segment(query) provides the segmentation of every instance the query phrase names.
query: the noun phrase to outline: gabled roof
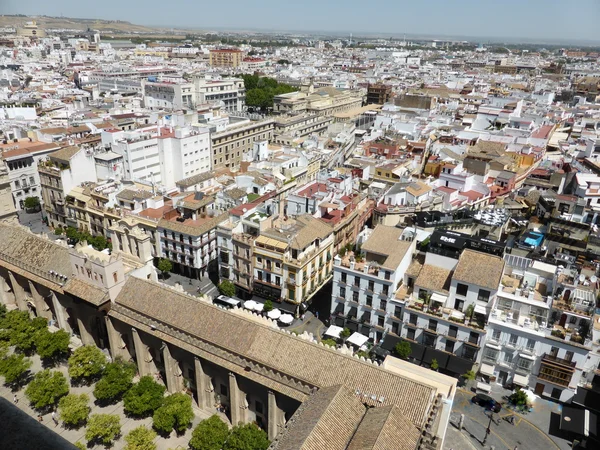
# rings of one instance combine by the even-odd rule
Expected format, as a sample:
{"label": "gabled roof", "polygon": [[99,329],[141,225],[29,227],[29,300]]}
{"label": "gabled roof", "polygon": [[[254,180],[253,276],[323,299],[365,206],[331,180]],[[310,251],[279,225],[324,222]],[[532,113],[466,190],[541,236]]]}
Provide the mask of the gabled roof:
{"label": "gabled roof", "polygon": [[504,260],[500,257],[468,249],[465,249],[460,256],[452,278],[458,281],[483,287],[492,290],[498,289],[504,267]]}

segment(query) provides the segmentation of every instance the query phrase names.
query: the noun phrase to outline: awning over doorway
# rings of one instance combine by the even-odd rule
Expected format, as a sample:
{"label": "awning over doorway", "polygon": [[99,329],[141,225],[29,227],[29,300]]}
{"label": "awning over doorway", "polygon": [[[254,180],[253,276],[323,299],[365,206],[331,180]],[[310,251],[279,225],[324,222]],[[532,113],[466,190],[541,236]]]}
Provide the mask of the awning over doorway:
{"label": "awning over doorway", "polygon": [[494,374],[494,366],[489,364],[483,363],[482,363],[479,370],[480,373],[487,376],[493,376]]}

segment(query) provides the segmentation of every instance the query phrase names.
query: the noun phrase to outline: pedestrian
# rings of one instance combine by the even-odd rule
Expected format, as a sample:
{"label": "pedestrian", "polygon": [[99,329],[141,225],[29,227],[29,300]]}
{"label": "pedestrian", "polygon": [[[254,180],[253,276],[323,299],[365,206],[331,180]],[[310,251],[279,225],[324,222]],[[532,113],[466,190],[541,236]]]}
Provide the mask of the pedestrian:
{"label": "pedestrian", "polygon": [[319,319],[319,312],[317,311],[315,311],[315,315],[316,319]]}
{"label": "pedestrian", "polygon": [[53,411],[51,416],[53,421],[55,424],[56,427],[58,424],[58,420],[56,416],[56,412],[54,411]]}
{"label": "pedestrian", "polygon": [[39,422],[43,422],[43,418],[42,414],[38,414],[38,420]]}
{"label": "pedestrian", "polygon": [[18,402],[17,394],[14,394],[13,399],[14,404],[17,404]]}

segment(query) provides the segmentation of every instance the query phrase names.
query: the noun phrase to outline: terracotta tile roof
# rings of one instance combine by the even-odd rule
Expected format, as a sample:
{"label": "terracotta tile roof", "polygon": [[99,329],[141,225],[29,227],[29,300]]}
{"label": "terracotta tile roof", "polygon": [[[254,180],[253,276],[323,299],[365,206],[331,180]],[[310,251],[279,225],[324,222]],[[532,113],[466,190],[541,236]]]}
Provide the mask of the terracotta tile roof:
{"label": "terracotta tile roof", "polygon": [[47,273],[51,270],[67,276],[71,276],[72,270],[68,250],[67,248],[17,227],[0,224],[0,259],[7,256],[19,262],[23,265]]}
{"label": "terracotta tile roof", "polygon": [[360,424],[347,449],[348,450],[415,450],[420,437],[420,431],[409,421],[404,418],[398,408],[392,405],[387,407],[375,408],[369,409]]}
{"label": "terracotta tile roof", "polygon": [[213,178],[215,176],[213,171],[208,171],[210,172],[206,172],[191,176],[192,177],[185,178],[176,182],[175,184],[180,187],[189,187]]}
{"label": "terracotta tile roof", "polygon": [[[436,394],[436,389],[421,383],[415,379],[410,379],[315,343],[310,342],[217,307],[211,304],[195,300],[186,295],[151,281],[130,277],[116,299],[109,315],[115,316],[124,315],[136,322],[145,317],[164,325],[170,336],[178,337],[182,332],[215,347],[215,355],[221,349],[252,361],[320,389],[342,384],[352,391],[358,390],[369,395],[361,400],[374,406],[397,405],[403,415],[417,427],[422,427],[429,413]],[[370,396],[374,396],[376,400],[372,401]]]}
{"label": "terracotta tile roof", "polygon": [[419,287],[436,292],[448,293],[451,279],[451,271],[440,267],[427,264],[424,264],[415,282],[415,287]]}
{"label": "terracotta tile roof", "polygon": [[388,257],[381,265],[382,267],[393,270],[397,269],[400,263],[411,246],[411,242],[399,240],[403,232],[400,228],[382,225],[378,225],[362,246],[363,251]]}
{"label": "terracotta tile roof", "polygon": [[457,265],[454,272],[453,278],[458,281],[475,285],[494,290],[498,288],[504,268],[504,260],[500,257],[468,249],[466,249],[461,254]]}
{"label": "terracotta tile roof", "polygon": [[64,285],[63,290],[68,293],[84,300],[94,305],[99,306],[110,301],[107,290],[90,284],[84,281],[74,278],[72,278]]}
{"label": "terracotta tile roof", "polygon": [[334,228],[329,224],[308,214],[307,214],[296,217],[296,223],[302,226],[295,235],[291,242],[291,248],[301,250],[309,245],[318,238],[322,240],[329,236],[333,232]]}
{"label": "terracotta tile roof", "polygon": [[135,190],[133,189],[124,189],[116,195],[116,199],[129,201],[138,200],[142,200],[152,198],[153,196],[152,192],[148,190],[142,189]]}
{"label": "terracotta tile roof", "polygon": [[[207,220],[201,220],[193,221],[190,219],[186,220],[186,223],[181,223],[175,220],[173,221],[162,219],[159,221],[158,226],[165,229],[179,233],[185,234],[191,236],[200,236],[214,228],[220,223],[228,219],[230,215],[226,212],[220,215],[210,218]],[[198,225],[194,223],[198,221]]]}
{"label": "terracotta tile roof", "polygon": [[49,155],[51,159],[61,162],[69,163],[72,157],[74,156],[81,150],[80,147],[74,146],[70,146],[61,149],[54,152]]}
{"label": "terracotta tile roof", "polygon": [[365,407],[354,393],[341,385],[337,385],[321,389],[309,397],[300,407],[286,426],[283,432],[269,449],[276,450],[345,450],[361,421],[366,411]]}

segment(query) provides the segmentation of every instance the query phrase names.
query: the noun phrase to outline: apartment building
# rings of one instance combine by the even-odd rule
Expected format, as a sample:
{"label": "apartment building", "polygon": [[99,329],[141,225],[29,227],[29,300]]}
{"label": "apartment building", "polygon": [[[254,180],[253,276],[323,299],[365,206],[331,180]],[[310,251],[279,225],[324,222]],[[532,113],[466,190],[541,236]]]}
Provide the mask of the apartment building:
{"label": "apartment building", "polygon": [[195,107],[194,88],[194,84],[190,82],[158,81],[147,81],[144,85],[144,106],[152,110],[157,109],[164,109],[168,110],[179,109],[190,109]]}
{"label": "apartment building", "polygon": [[84,182],[96,182],[96,173],[93,149],[85,147],[69,146],[56,151],[48,155],[48,159],[39,163],[38,168],[44,206],[49,225],[53,227],[60,226],[67,226],[68,211],[66,207],[66,197],[72,189]]}
{"label": "apartment building", "polygon": [[506,266],[498,293],[498,298],[488,321],[488,331],[478,372],[503,385],[511,384],[531,389],[538,395],[552,398],[564,402],[570,401],[579,386],[589,384],[593,378],[593,371],[598,365],[600,358],[594,351],[598,346],[591,340],[595,307],[595,284],[581,274],[584,282],[579,282],[580,276],[576,269],[562,269],[557,266],[514,255],[505,255]]}
{"label": "apartment building", "polygon": [[459,375],[472,368],[481,358],[480,350],[483,346],[485,341],[487,318],[493,309],[504,266],[503,257],[469,249],[458,251],[442,246],[431,246],[425,255],[419,255],[406,270],[401,288],[396,293],[396,301],[404,305],[402,320],[385,338],[382,347],[390,351],[399,340],[405,340],[410,343],[412,351],[411,357],[418,363],[431,364],[435,358],[440,368]]}
{"label": "apartment building", "polygon": [[110,130],[102,132],[102,141],[105,146],[109,146],[113,152],[123,157],[125,169],[125,178],[129,180],[150,182],[168,188],[174,187],[177,181],[194,175],[198,175],[211,170],[211,143],[209,130],[202,128],[187,128],[148,127],[132,131]]}
{"label": "apartment building", "polygon": [[395,293],[402,282],[405,272],[411,264],[416,244],[414,231],[379,225],[370,234],[361,248],[362,255],[351,252],[336,255],[334,259],[334,268],[331,309],[331,323],[368,336],[375,342],[381,341],[388,330],[400,336],[401,330],[403,304],[396,300]]}
{"label": "apartment building", "polygon": [[252,153],[255,142],[269,140],[273,139],[274,127],[274,120],[269,119],[255,122],[248,122],[226,128],[225,130],[211,134],[212,146],[212,165],[213,169],[228,168],[232,169],[238,168],[246,153]]}
{"label": "apartment building", "polygon": [[210,67],[232,68],[236,68],[241,66],[244,58],[244,54],[241,50],[235,49],[215,49],[210,51],[209,57]]}
{"label": "apartment building", "polygon": [[331,279],[332,274],[333,227],[326,223],[309,215],[302,215],[294,219],[281,217],[273,221],[273,227],[260,232],[262,233],[254,242],[253,262],[254,268],[253,293],[264,298],[282,301],[298,305],[306,302],[326,283]]}
{"label": "apartment building", "polygon": [[32,142],[30,139],[23,139],[16,142],[4,144],[0,144],[0,154],[6,163],[15,208],[19,211],[24,209],[24,200],[28,197],[37,197],[42,202],[41,188],[39,174],[37,169],[39,161],[43,159],[49,154],[61,148],[61,146],[55,143]]}
{"label": "apartment building", "polygon": [[231,112],[240,112],[244,110],[245,104],[245,91],[244,82],[241,78],[208,79],[204,77],[195,77],[193,83],[194,83],[195,105],[202,105],[208,104],[213,105],[223,105],[224,109]]}
{"label": "apartment building", "polygon": [[7,224],[12,224],[16,225],[18,222],[18,218],[11,194],[11,187],[8,176],[8,171],[1,156],[0,158],[0,223]]}

